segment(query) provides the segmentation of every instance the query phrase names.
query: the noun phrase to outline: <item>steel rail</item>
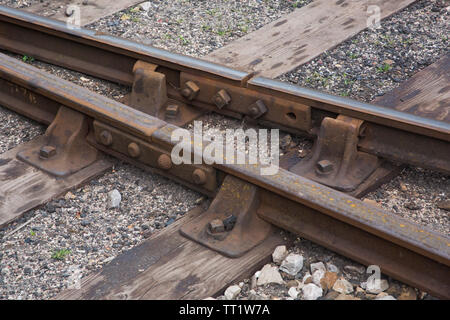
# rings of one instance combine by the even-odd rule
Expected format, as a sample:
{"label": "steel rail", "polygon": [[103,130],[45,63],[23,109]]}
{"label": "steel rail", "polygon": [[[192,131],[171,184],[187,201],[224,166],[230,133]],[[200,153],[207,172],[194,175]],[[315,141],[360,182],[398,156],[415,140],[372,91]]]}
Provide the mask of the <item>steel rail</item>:
{"label": "steel rail", "polygon": [[[253,97],[264,96],[281,98],[303,104],[311,108],[311,121],[313,128],[306,126],[302,128],[292,124],[287,120],[268,120],[269,124],[299,133],[316,134],[321,120],[325,116],[335,117],[344,115],[364,120],[372,137],[381,136],[387,130],[394,137],[385,143],[394,144],[389,147],[367,142],[368,138],[361,140],[359,147],[366,152],[381,156],[391,160],[426,167],[450,174],[449,157],[450,123],[425,118],[392,109],[335,96],[269,79],[257,77],[250,73],[234,70],[221,65],[169,52],[91,30],[79,28],[71,28],[63,22],[53,20],[22,11],[0,6],[0,47],[13,52],[30,55],[37,59],[112,81],[128,85],[133,85],[133,67],[137,61],[143,61],[160,66],[158,72],[164,73],[171,84],[178,88],[182,86],[181,80],[182,76],[202,77],[205,87],[210,84],[228,86],[239,94]],[[241,116],[246,116],[248,106],[240,106],[230,110],[213,108],[216,112]],[[204,101],[186,101],[180,96],[179,91],[169,88],[168,93],[171,97],[201,108],[205,106]],[[404,142],[414,138],[415,151],[411,152],[411,145]],[[268,123],[263,116],[260,122]]]}
{"label": "steel rail", "polygon": [[[257,186],[263,190],[262,204],[258,211],[259,216],[273,224],[294,232],[364,264],[378,264],[381,268],[382,272],[442,298],[450,298],[450,240],[448,236],[388,213],[380,208],[374,207],[347,195],[282,169],[277,174],[269,176],[260,175],[260,167],[255,165],[226,165],[216,164],[207,167],[214,172],[210,175],[216,180],[216,184],[197,185],[196,189],[208,195],[214,194],[216,187],[220,185],[220,176],[229,174]],[[32,66],[0,53],[0,104],[48,124],[54,118],[60,106],[64,106],[89,116],[92,120],[90,128],[90,142],[104,151],[146,168],[154,167],[159,154],[164,153],[169,155],[174,144],[171,140],[171,134],[177,127],[168,123],[48,74]],[[109,127],[114,139],[124,139],[127,146],[132,141],[145,150],[157,147],[158,153],[153,153],[147,158],[143,156],[132,158],[115,146],[101,146],[95,139],[98,135],[98,129]],[[193,185],[190,175],[186,176],[175,167],[165,171],[156,169],[157,172],[189,186]],[[196,168],[192,165],[180,165],[190,170]],[[45,111],[42,117],[43,106]]]}

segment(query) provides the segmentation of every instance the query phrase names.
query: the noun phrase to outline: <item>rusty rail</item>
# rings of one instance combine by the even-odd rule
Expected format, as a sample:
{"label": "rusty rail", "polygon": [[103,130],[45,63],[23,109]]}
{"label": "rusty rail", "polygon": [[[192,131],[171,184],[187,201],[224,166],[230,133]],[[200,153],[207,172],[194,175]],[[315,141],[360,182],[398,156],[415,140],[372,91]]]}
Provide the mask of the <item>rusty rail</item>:
{"label": "rusty rail", "polygon": [[[220,65],[189,57],[183,56],[90,30],[84,29],[71,29],[64,23],[17,10],[0,6],[0,48],[31,56],[44,61],[105,79],[132,86],[136,80],[136,67],[138,62],[154,65],[154,70],[165,78],[167,83],[167,98],[185,108],[192,107],[204,111],[212,111],[237,118],[248,117],[264,125],[276,127],[292,132],[312,136],[318,136],[323,119],[344,116],[352,117],[364,121],[362,129],[366,132],[357,142],[358,148],[364,152],[390,160],[424,167],[450,174],[450,149],[448,145],[450,138],[450,123],[420,117],[395,110],[331,95],[238,71]],[[193,118],[191,110],[186,117],[183,113],[174,124],[180,125]],[[147,110],[147,113],[160,117],[159,111]],[[193,89],[188,85],[193,82],[198,90],[191,94]],[[219,102],[215,101],[218,95]]]}
{"label": "rusty rail", "polygon": [[[132,163],[157,172],[206,194],[213,195],[224,181],[224,176],[231,176],[242,184],[256,190],[255,209],[259,218],[294,232],[364,264],[378,264],[384,273],[442,298],[450,298],[450,238],[367,204],[345,194],[282,169],[274,176],[260,176],[259,166],[249,165],[166,165],[161,159],[169,156],[173,145],[170,134],[177,127],[166,122],[104,97],[48,74],[8,56],[0,54],[0,104],[25,115],[46,123],[52,122],[62,109],[70,109],[90,118],[87,142],[105,152],[124,159]],[[137,147],[130,152],[129,147],[133,143]]]}

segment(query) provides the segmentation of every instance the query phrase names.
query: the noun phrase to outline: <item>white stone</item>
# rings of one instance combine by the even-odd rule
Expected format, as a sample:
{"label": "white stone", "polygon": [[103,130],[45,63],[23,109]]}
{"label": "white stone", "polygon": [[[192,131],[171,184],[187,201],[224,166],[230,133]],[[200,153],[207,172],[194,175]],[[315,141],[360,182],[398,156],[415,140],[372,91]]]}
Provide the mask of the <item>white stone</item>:
{"label": "white stone", "polygon": [[[364,283],[366,291],[369,293],[374,294],[378,294],[388,289],[389,285],[388,281],[384,279],[379,279],[371,278],[366,282]],[[361,287],[363,287],[363,283],[361,283]]]}
{"label": "white stone", "polygon": [[316,270],[323,270],[325,273],[326,271],[325,265],[321,262],[317,262],[319,263],[313,263],[310,265],[311,273],[311,275],[312,273],[313,275]]}
{"label": "white stone", "polygon": [[277,246],[272,254],[272,258],[274,263],[279,264],[285,259],[288,253],[286,247],[287,246],[281,245],[283,246]]}
{"label": "white stone", "polygon": [[107,207],[110,208],[118,208],[120,204],[122,198],[120,193],[116,188],[108,193],[108,202]]}
{"label": "white stone", "polygon": [[358,266],[348,265],[344,267],[344,270],[349,273],[358,274],[364,274],[366,270],[364,266]]}
{"label": "white stone", "polygon": [[259,275],[259,277],[257,277],[257,285],[259,286],[271,283],[284,284],[284,282],[279,272],[278,273],[278,268],[269,264],[268,264],[264,266]]}
{"label": "white stone", "polygon": [[238,296],[241,291],[241,288],[237,285],[233,285],[229,287],[228,287],[225,291],[224,295],[227,300],[233,300]]}
{"label": "white stone", "polygon": [[298,293],[299,293],[297,289],[295,287],[291,287],[288,292],[289,296],[294,299],[296,299],[298,297]]}
{"label": "white stone", "polygon": [[261,272],[262,271],[258,271],[252,276],[251,281],[251,289],[252,289],[256,288],[257,284],[257,279],[258,279]]}
{"label": "white stone", "polygon": [[379,297],[381,298],[377,298],[374,300],[397,300],[397,299],[390,295],[386,295],[388,296]]}
{"label": "white stone", "polygon": [[69,192],[66,193],[65,198],[67,200],[76,198],[76,197],[73,193],[69,191]]}
{"label": "white stone", "polygon": [[326,271],[321,269],[318,269],[314,271],[312,275],[312,279],[313,283],[319,286],[321,286],[320,282],[321,280],[325,275]]}
{"label": "white stone", "polygon": [[333,286],[333,290],[339,292],[339,293],[348,294],[353,292],[353,286],[350,282],[343,278],[341,278],[337,280]]}
{"label": "white stone", "polygon": [[283,261],[281,265],[280,270],[292,276],[295,276],[303,267],[303,256],[298,254],[289,254]]}
{"label": "white stone", "polygon": [[385,292],[383,292],[379,293],[378,295],[376,295],[375,299],[379,299],[389,295],[389,294]]}
{"label": "white stone", "polygon": [[303,284],[305,284],[306,280],[311,277],[311,274],[309,272],[305,272],[307,273],[303,276],[302,283]]}
{"label": "white stone", "polygon": [[328,271],[331,272],[339,273],[339,271],[338,266],[337,268],[334,264],[328,263],[326,265]]}
{"label": "white stone", "polygon": [[315,300],[322,296],[323,295],[323,291],[322,288],[312,283],[306,285],[302,288],[303,298],[306,300]]}
{"label": "white stone", "polygon": [[139,3],[139,7],[142,9],[140,10],[147,11],[151,8],[151,2],[147,1],[145,2],[144,2],[140,4]]}

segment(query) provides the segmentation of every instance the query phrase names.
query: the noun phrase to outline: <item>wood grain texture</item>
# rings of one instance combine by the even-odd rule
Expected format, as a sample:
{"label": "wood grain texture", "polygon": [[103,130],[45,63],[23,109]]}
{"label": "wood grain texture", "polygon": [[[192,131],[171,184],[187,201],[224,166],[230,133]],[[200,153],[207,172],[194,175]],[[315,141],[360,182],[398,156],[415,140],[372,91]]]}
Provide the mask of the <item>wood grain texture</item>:
{"label": "wood grain texture", "polygon": [[113,165],[109,161],[103,160],[98,160],[93,164],[63,179],[56,179],[41,171],[27,164],[16,159],[16,154],[20,151],[26,148],[29,143],[25,143],[0,155],[0,228],[17,219],[23,215],[27,211],[44,204],[73,188],[82,184],[105,171]]}
{"label": "wood grain texture", "polygon": [[[80,22],[81,26],[84,26],[94,22],[102,18],[130,7],[145,1],[142,0],[117,0],[113,1],[109,0],[90,0],[87,5],[83,5],[81,0],[66,0],[62,1],[55,1],[55,3],[51,3],[50,6],[55,7],[56,4],[56,13],[47,17],[62,21],[68,21],[68,17],[64,14],[66,9],[69,5],[77,5],[80,9]],[[43,3],[37,3],[25,9],[25,10],[39,15],[48,10],[49,4],[45,2]]]}
{"label": "wood grain texture", "polygon": [[436,62],[419,72],[395,89],[374,101],[375,104],[390,108],[394,108],[400,111],[411,113],[416,115],[450,123],[450,54],[446,54]]}
{"label": "wood grain texture", "polygon": [[254,72],[258,75],[270,78],[274,78],[292,70],[297,67],[309,61],[358,33],[367,27],[367,21],[370,15],[367,13],[368,5],[379,6],[381,18],[387,17],[411,4],[415,0],[376,0],[370,1],[338,0],[315,0],[307,6],[300,8],[289,14],[221,48],[206,56],[206,60],[226,65],[230,67],[249,72]]}
{"label": "wood grain texture", "polygon": [[138,246],[120,255],[103,268],[101,272],[83,278],[80,289],[65,290],[55,299],[153,299],[201,299],[219,294],[231,283],[249,276],[270,260],[273,249],[283,241],[278,232],[269,237],[266,241],[238,259],[227,258],[181,236],[179,232],[180,226],[190,221],[203,212],[204,208],[198,207],[173,224],[155,234]]}

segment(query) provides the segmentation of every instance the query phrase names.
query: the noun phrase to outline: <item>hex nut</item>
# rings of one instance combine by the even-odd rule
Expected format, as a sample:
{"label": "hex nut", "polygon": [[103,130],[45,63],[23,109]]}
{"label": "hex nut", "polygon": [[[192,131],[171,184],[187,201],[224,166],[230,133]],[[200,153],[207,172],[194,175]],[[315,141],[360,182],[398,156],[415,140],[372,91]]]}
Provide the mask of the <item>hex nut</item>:
{"label": "hex nut", "polygon": [[268,109],[262,100],[257,100],[256,102],[249,106],[249,116],[254,119],[256,119],[267,113]]}
{"label": "hex nut", "polygon": [[257,118],[258,116],[258,112],[259,114],[258,108],[256,106],[252,105],[249,109],[249,115],[253,118]]}
{"label": "hex nut", "polygon": [[223,232],[225,231],[225,227],[222,220],[218,219],[215,219],[210,222],[209,221],[208,227],[211,233],[218,233]]}
{"label": "hex nut", "polygon": [[213,98],[213,101],[216,106],[220,109],[221,109],[227,105],[231,102],[231,98],[227,91],[223,89],[220,89]]}
{"label": "hex nut", "polygon": [[206,174],[203,170],[199,169],[195,169],[192,174],[192,179],[195,184],[200,185],[205,184],[207,179]]}
{"label": "hex nut", "polygon": [[320,173],[325,174],[332,172],[334,167],[332,162],[328,160],[320,160],[322,161],[317,162],[317,169]]}
{"label": "hex nut", "polygon": [[200,89],[196,83],[192,81],[187,81],[185,84],[184,88],[181,91],[181,95],[188,100],[192,100],[195,99],[198,94],[200,90]]}
{"label": "hex nut", "polygon": [[100,133],[99,138],[99,142],[104,145],[106,146],[110,146],[111,145],[113,140],[112,136],[110,132],[106,130],[104,130]]}
{"label": "hex nut", "polygon": [[165,154],[161,154],[158,158],[158,166],[160,169],[167,170],[171,169],[172,165],[172,161],[169,155]]}
{"label": "hex nut", "polygon": [[131,142],[128,146],[128,153],[131,157],[135,158],[139,157],[141,153],[140,148],[135,142]]}
{"label": "hex nut", "polygon": [[166,118],[172,119],[176,118],[179,112],[179,106],[174,104],[175,105],[171,105],[167,106],[165,116],[166,114]]}
{"label": "hex nut", "polygon": [[226,231],[229,231],[233,229],[236,223],[237,219],[237,217],[233,215],[229,215],[231,216],[226,217],[223,221],[224,226]]}
{"label": "hex nut", "polygon": [[41,147],[39,155],[40,155],[40,158],[44,159],[48,159],[56,155],[56,148],[52,146],[47,146],[49,145]]}

